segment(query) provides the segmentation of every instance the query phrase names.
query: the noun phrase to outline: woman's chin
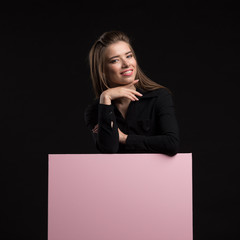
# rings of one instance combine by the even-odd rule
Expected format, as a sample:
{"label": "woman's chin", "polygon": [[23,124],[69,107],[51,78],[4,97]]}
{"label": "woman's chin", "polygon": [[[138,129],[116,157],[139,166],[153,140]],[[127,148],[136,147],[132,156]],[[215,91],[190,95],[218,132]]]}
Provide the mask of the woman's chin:
{"label": "woman's chin", "polygon": [[133,81],[134,83],[135,78],[133,77],[128,77],[130,78],[123,77],[125,78],[122,78],[117,81],[112,82],[111,87],[124,86],[132,83]]}
{"label": "woman's chin", "polygon": [[122,79],[121,83],[122,82],[125,86],[125,84],[129,84],[133,82],[134,82],[135,78],[134,77],[131,77],[127,78]]}
{"label": "woman's chin", "polygon": [[124,86],[132,83],[134,80],[130,81],[125,81],[121,83],[123,84],[119,84],[123,86]]}

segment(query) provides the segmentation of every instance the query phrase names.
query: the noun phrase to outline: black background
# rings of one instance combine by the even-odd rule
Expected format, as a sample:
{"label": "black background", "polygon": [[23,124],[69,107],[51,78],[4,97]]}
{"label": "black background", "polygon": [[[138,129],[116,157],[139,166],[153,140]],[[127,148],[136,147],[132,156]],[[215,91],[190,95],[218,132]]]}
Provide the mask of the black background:
{"label": "black background", "polygon": [[105,31],[117,29],[126,32],[130,37],[141,67],[146,74],[155,81],[170,88],[173,93],[181,136],[181,152],[193,152],[194,240],[219,239],[238,239],[238,228],[239,186],[237,182],[239,171],[238,161],[239,131],[238,101],[239,91],[238,85],[240,68],[239,53],[240,39],[239,24],[240,12],[235,3],[231,1],[199,1],[195,0],[160,3],[148,1],[123,1],[76,3],[61,1],[54,3],[39,1],[9,3],[1,7],[1,53],[2,62],[0,95],[1,99],[1,170],[3,178],[2,199],[5,200],[1,210],[4,223],[1,239],[47,239],[48,153],[97,153],[90,134],[84,125],[83,114],[85,108],[94,98],[89,75],[88,60],[88,53],[93,42]]}

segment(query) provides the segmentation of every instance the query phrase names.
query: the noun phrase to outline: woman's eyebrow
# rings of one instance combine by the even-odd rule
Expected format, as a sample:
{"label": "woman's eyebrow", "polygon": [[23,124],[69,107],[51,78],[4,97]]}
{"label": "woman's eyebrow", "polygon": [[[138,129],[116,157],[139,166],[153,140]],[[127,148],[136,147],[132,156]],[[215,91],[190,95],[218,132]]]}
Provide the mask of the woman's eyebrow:
{"label": "woman's eyebrow", "polygon": [[[114,58],[121,56],[119,55],[115,55],[117,56],[110,57],[109,60],[113,59]],[[133,51],[129,51],[124,54],[126,55],[132,52]]]}

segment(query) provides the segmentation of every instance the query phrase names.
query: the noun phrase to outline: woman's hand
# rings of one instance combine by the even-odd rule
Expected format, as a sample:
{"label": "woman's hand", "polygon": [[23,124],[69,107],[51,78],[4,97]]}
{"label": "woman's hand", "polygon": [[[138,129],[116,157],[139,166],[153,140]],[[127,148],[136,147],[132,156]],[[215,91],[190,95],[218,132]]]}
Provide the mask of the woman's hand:
{"label": "woman's hand", "polygon": [[135,96],[142,96],[142,94],[132,88],[134,84],[135,84],[140,80],[134,80],[133,82],[124,86],[114,87],[116,88],[110,88],[106,90],[103,92],[102,93],[100,97],[100,104],[102,104],[111,105],[111,101],[116,99],[124,97],[129,99],[132,101],[136,101],[140,100]]}
{"label": "woman's hand", "polygon": [[100,125],[96,124],[92,130],[93,133],[98,133],[98,126]]}
{"label": "woman's hand", "polygon": [[[125,144],[126,142],[126,138],[127,140],[128,135],[124,134],[118,127],[119,139],[119,141],[120,143]],[[97,134],[98,132],[98,124],[96,125],[95,126],[92,130],[92,132]]]}
{"label": "woman's hand", "polygon": [[118,127],[119,137],[119,141],[120,143],[125,144],[126,142],[126,138],[127,140],[128,135],[124,134]]}

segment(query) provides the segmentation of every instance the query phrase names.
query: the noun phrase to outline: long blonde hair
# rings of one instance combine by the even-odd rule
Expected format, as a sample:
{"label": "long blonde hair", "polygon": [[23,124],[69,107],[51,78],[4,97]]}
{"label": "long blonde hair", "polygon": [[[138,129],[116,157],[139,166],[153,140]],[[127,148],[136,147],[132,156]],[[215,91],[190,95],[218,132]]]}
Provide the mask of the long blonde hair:
{"label": "long blonde hair", "polygon": [[[110,45],[119,41],[123,41],[128,43],[134,57],[137,61],[135,53],[130,43],[129,37],[124,33],[120,31],[110,31],[102,34],[96,42],[95,42],[90,50],[89,55],[90,74],[96,98],[100,97],[102,92],[109,88],[108,80],[104,78],[104,50]],[[165,87],[153,81],[144,74],[137,63],[136,79],[139,79],[139,81],[136,85],[136,87],[145,91],[149,91],[154,90]]]}

